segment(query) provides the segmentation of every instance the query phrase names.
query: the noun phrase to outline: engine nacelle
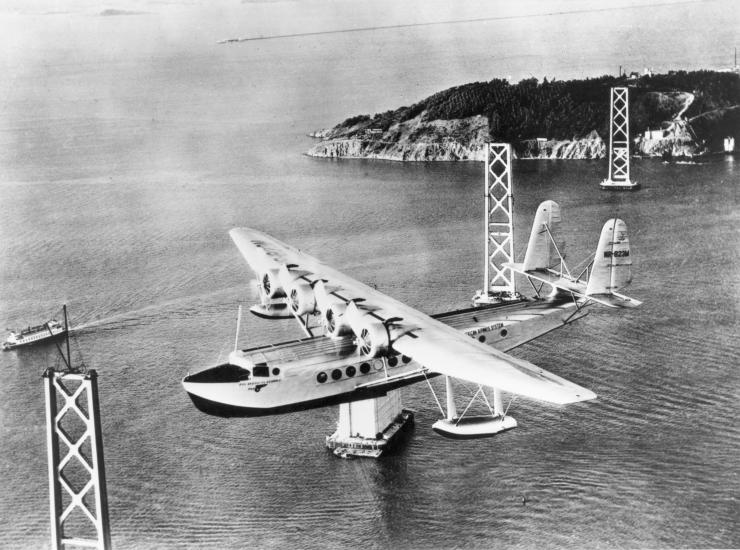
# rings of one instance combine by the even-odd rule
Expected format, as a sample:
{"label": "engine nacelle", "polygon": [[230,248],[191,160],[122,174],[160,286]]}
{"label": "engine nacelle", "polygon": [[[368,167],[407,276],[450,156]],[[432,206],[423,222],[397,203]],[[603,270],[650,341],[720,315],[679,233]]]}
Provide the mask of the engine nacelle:
{"label": "engine nacelle", "polygon": [[352,330],[345,317],[347,306],[344,302],[337,301],[330,304],[322,313],[322,319],[325,329],[327,335],[334,338],[346,335],[351,334]]}
{"label": "engine nacelle", "polygon": [[302,315],[316,312],[316,300],[313,288],[309,283],[301,279],[293,282],[288,288],[289,305],[293,312],[298,315]]}
{"label": "engine nacelle", "polygon": [[283,297],[285,296],[285,292],[279,280],[279,271],[276,269],[270,269],[260,274],[259,283],[261,292],[265,297],[270,299]]}
{"label": "engine nacelle", "polygon": [[377,357],[387,355],[390,349],[390,337],[387,328],[382,321],[366,317],[359,323],[359,331],[355,331],[358,341],[358,348],[361,354],[371,357]]}

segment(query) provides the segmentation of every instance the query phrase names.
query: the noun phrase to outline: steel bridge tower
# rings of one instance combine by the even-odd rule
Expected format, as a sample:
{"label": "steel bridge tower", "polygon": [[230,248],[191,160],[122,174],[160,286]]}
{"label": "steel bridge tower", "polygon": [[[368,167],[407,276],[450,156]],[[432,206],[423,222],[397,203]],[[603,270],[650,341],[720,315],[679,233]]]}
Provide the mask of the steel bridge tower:
{"label": "steel bridge tower", "polygon": [[473,298],[474,305],[498,303],[519,299],[516,291],[514,273],[502,264],[514,262],[513,223],[513,197],[511,161],[511,145],[506,143],[488,143],[486,149],[485,194],[485,261],[483,289],[476,292]]}
{"label": "steel bridge tower", "polygon": [[637,188],[638,184],[630,180],[629,145],[629,104],[627,87],[612,87],[610,94],[610,126],[609,157],[609,167],[608,178],[602,181],[600,185],[602,189],[623,190],[633,190]]}
{"label": "steel bridge tower", "polygon": [[51,550],[62,550],[66,546],[95,548],[99,550],[111,550],[111,542],[97,381],[97,373],[93,369],[86,372],[72,367],[69,342],[69,329],[65,305],[64,312],[66,335],[66,357],[59,345],[58,349],[64,363],[64,370],[59,371],[49,368],[43,374],[46,411],[48,466],[50,499],[51,541]]}

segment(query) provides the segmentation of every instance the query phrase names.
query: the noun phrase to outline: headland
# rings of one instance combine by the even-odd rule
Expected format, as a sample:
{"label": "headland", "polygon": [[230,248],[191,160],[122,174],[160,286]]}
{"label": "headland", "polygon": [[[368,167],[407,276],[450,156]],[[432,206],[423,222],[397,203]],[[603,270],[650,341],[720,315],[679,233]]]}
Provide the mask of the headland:
{"label": "headland", "polygon": [[564,159],[588,159],[605,157],[607,147],[609,118],[609,87],[626,85],[630,91],[630,130],[633,154],[644,156],[693,157],[722,150],[723,138],[730,136],[740,142],[740,76],[737,72],[704,71],[677,71],[661,74],[610,76],[570,81],[526,79],[514,84],[502,79],[467,84],[442,91],[417,103],[373,115],[353,116],[331,128],[316,131],[309,135],[319,139],[307,153],[311,156],[337,158],[370,158],[401,161],[449,161],[482,160],[484,156],[484,143],[489,140],[511,142],[517,158]]}

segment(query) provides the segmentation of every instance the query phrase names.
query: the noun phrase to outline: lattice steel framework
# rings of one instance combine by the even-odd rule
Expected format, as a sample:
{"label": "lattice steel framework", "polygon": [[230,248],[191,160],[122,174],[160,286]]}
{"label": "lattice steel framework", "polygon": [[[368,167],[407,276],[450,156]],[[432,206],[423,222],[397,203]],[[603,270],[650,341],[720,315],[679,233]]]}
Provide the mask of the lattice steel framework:
{"label": "lattice steel framework", "polygon": [[486,260],[483,291],[506,298],[515,296],[515,284],[513,271],[503,267],[503,263],[514,262],[513,223],[513,210],[511,158],[511,145],[506,143],[489,143],[486,150],[485,199],[485,256]]}
{"label": "lattice steel framework", "polygon": [[629,146],[629,111],[628,88],[624,87],[613,87],[610,93],[610,130],[609,153],[609,169],[608,178],[601,183],[602,187],[614,186],[621,187],[626,187],[634,185],[630,179]]}
{"label": "lattice steel framework", "polygon": [[[100,419],[96,371],[91,370],[87,373],[59,372],[49,369],[44,374],[44,381],[46,404],[47,442],[51,512],[51,547],[56,550],[63,549],[65,545],[90,547],[102,550],[109,550],[111,545]],[[78,536],[68,536],[66,530],[79,532]],[[60,442],[67,448],[60,460],[63,451]]]}

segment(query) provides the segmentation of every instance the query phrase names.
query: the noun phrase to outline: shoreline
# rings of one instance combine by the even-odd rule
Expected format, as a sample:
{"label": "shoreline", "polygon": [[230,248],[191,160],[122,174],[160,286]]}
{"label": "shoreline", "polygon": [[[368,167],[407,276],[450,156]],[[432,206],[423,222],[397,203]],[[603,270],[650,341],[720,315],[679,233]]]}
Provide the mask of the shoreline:
{"label": "shoreline", "polygon": [[630,89],[630,148],[635,156],[655,158],[696,158],[704,155],[723,152],[722,142],[725,137],[740,139],[740,85],[738,75],[709,71],[679,72],[662,75],[645,75],[641,77],[602,77],[564,82],[530,79],[514,85],[502,80],[471,83],[441,91],[413,105],[372,115],[356,115],[332,127],[311,131],[308,136],[317,140],[305,154],[312,157],[373,159],[403,162],[483,161],[485,144],[492,141],[512,143],[514,158],[583,160],[607,158],[608,149],[609,115],[608,88],[621,85]]}

